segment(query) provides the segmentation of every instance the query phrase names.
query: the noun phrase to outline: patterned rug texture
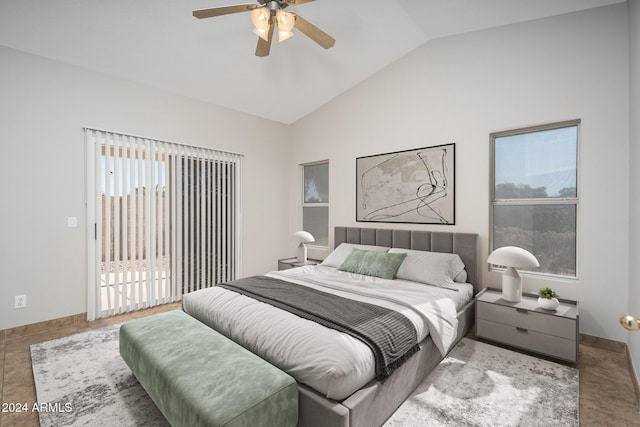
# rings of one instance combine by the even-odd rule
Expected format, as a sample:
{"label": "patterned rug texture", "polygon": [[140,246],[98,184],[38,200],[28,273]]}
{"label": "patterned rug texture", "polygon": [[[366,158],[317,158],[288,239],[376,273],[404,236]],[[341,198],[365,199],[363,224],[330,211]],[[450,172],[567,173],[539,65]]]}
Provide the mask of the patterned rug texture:
{"label": "patterned rug texture", "polygon": [[[423,382],[386,423],[384,427],[463,426],[578,426],[578,371],[573,368],[539,359],[464,338],[449,355]],[[167,422],[135,378],[118,353],[118,325],[107,327],[30,346],[38,403],[61,409],[40,414],[41,427],[77,426],[168,426]]]}
{"label": "patterned rug texture", "polygon": [[532,426],[578,426],[578,369],[464,338],[428,376],[386,423],[384,427],[415,426]]}
{"label": "patterned rug texture", "polygon": [[30,346],[38,404],[47,403],[63,410],[39,413],[41,427],[78,426],[126,426],[131,427],[138,426],[169,427],[168,423],[139,383],[119,354],[119,325],[114,325]]}

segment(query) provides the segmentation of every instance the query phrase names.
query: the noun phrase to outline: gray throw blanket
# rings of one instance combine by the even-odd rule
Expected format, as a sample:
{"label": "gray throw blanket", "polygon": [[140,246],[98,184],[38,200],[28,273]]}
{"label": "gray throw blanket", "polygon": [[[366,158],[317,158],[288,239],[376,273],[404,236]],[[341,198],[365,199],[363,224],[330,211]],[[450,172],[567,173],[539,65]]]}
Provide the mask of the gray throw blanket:
{"label": "gray throw blanket", "polygon": [[376,366],[375,371],[377,378],[383,380],[419,349],[416,329],[409,319],[395,311],[372,304],[352,300],[314,289],[266,276],[255,276],[216,285],[247,296],[274,306],[325,326],[350,335],[360,340],[369,346],[373,352]]}

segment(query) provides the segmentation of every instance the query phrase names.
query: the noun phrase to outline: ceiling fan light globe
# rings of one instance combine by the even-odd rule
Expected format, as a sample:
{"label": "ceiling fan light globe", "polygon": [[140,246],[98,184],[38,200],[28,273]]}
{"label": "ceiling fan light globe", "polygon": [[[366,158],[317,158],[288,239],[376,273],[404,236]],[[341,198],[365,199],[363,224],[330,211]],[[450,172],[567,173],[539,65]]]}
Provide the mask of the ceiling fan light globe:
{"label": "ceiling fan light globe", "polygon": [[278,23],[278,27],[279,31],[285,33],[289,33],[295,24],[295,17],[292,13],[286,12],[282,10],[278,10],[276,13],[276,18]]}
{"label": "ceiling fan light globe", "polygon": [[286,31],[286,32],[278,30],[278,38],[279,42],[282,42],[290,38],[295,34],[290,31]]}
{"label": "ceiling fan light globe", "polygon": [[252,31],[262,39],[266,41],[268,41],[268,28],[261,28],[255,27]]}
{"label": "ceiling fan light globe", "polygon": [[251,11],[251,16],[252,22],[256,28],[266,30],[268,28],[270,19],[271,12],[267,8],[261,7],[263,8],[256,8]]}

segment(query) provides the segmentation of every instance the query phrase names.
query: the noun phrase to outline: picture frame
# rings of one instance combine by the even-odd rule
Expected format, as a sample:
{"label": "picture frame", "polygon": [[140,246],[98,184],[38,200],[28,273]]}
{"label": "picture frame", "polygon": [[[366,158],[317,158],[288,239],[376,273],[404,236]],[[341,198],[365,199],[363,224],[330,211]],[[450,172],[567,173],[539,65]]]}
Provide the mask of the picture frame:
{"label": "picture frame", "polygon": [[366,156],[356,158],[356,222],[406,223],[455,225],[455,143],[447,144]]}

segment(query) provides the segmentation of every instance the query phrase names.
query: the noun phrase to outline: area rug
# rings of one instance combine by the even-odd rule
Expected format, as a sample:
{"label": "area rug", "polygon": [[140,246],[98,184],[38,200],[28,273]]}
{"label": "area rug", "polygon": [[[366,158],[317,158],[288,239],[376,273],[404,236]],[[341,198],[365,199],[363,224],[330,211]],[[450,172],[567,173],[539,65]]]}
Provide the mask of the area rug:
{"label": "area rug", "polygon": [[578,426],[578,369],[464,338],[429,375],[386,423],[384,427],[434,426]]}
{"label": "area rug", "polygon": [[38,406],[44,407],[39,413],[41,427],[77,426],[138,426],[169,427],[169,424],[143,389],[119,354],[119,325],[114,325],[30,346]]}
{"label": "area rug", "polygon": [[[386,427],[461,426],[578,426],[578,372],[573,368],[524,355],[479,342],[463,339],[450,354],[424,381],[386,423]],[[167,422],[135,378],[119,354],[118,345],[119,324],[31,346],[32,363],[38,403],[46,409],[39,412],[41,427],[76,426],[168,426]]]}

